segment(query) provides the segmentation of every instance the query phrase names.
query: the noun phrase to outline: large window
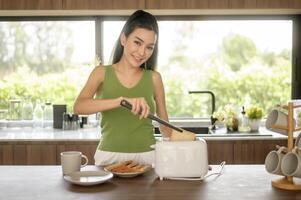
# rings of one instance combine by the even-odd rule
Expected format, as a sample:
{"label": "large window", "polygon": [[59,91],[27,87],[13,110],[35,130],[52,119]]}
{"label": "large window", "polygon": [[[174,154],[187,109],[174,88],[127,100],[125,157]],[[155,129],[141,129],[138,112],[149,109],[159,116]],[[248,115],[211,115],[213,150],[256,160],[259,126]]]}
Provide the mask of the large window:
{"label": "large window", "polygon": [[[292,26],[292,20],[223,20],[197,21],[159,21],[160,35],[159,40],[159,55],[158,70],[162,75],[165,87],[168,112],[173,117],[208,117],[211,113],[211,96],[207,94],[189,94],[189,91],[211,90],[216,96],[216,107],[232,104],[238,107],[254,104],[261,106],[266,112],[277,104],[285,103],[291,97],[291,82]],[[124,22],[106,21],[104,25],[104,62],[109,62],[111,50]],[[112,28],[116,34],[111,34]]]}
{"label": "large window", "polygon": [[0,108],[4,109],[8,107],[8,101],[12,99],[24,100],[29,97],[34,104],[38,98],[43,102],[48,101],[58,104],[68,104],[68,110],[71,110],[75,99],[81,87],[82,87],[94,65],[95,51],[95,21],[7,21],[5,22],[0,22],[0,86]]}
{"label": "large window", "polygon": [[[262,107],[266,113],[277,104],[285,103],[291,97],[292,77],[292,45],[293,23],[290,19],[257,20],[212,20],[181,20],[170,17],[168,20],[159,18],[160,35],[159,40],[159,57],[157,69],[162,74],[166,93],[167,108],[170,117],[209,117],[211,113],[211,97],[207,94],[189,94],[189,91],[197,91],[210,90],[216,95],[216,109],[227,104],[232,104],[238,107],[256,104]],[[10,99],[30,97],[34,101],[40,98],[44,103],[47,99],[54,103],[67,103],[70,111],[78,92],[83,86],[94,66],[95,55],[102,52],[102,64],[110,64],[110,57],[115,43],[125,21],[109,20],[100,16],[98,20],[76,20],[71,17],[66,20],[22,21],[12,20],[0,21],[0,89],[0,109],[7,107],[7,103]],[[97,27],[99,20],[102,24],[101,31]],[[95,43],[100,40],[100,44]]]}

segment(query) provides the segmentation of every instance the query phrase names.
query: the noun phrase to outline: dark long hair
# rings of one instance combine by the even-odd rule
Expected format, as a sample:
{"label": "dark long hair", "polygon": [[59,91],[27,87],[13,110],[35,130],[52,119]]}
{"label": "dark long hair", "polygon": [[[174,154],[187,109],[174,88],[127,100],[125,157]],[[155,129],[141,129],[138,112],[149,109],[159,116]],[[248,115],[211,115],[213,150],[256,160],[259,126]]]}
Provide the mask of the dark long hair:
{"label": "dark long hair", "polygon": [[159,32],[156,18],[151,14],[142,10],[137,10],[130,16],[123,27],[118,39],[116,42],[112,57],[113,57],[112,64],[119,62],[123,54],[124,48],[121,44],[120,39],[122,33],[124,33],[127,38],[136,28],[143,28],[149,30],[154,31],[157,36],[157,40],[155,44],[153,52],[150,58],[144,63],[139,67],[142,68],[150,70],[155,70],[155,67],[157,63],[158,47]]}

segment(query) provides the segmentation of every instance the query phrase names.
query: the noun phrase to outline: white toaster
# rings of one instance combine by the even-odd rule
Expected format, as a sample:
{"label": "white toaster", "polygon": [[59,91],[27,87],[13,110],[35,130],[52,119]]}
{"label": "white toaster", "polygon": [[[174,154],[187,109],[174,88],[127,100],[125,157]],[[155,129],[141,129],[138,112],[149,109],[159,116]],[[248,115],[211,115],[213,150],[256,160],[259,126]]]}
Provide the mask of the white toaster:
{"label": "white toaster", "polygon": [[155,145],[155,172],[159,177],[161,181],[164,178],[175,178],[198,177],[203,178],[207,174],[208,170],[208,162],[207,145],[205,139],[199,139],[195,141],[157,141]]}

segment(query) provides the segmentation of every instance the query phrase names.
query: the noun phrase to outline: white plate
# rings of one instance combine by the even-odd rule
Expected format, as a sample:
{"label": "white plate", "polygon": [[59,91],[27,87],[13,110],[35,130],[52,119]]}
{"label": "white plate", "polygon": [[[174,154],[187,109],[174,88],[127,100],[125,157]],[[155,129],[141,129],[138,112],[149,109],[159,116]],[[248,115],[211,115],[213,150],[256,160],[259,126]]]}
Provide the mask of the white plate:
{"label": "white plate", "polygon": [[78,171],[80,172],[75,172],[64,176],[64,178],[65,180],[74,184],[86,186],[100,184],[105,182],[109,180],[113,177],[113,174],[111,172],[107,171]]}
{"label": "white plate", "polygon": [[144,165],[148,167],[143,171],[141,172],[135,172],[125,173],[113,172],[109,170],[105,167],[104,166],[104,170],[105,170],[114,174],[115,176],[127,178],[135,177],[141,174],[143,174],[151,170],[152,169],[151,165]]}

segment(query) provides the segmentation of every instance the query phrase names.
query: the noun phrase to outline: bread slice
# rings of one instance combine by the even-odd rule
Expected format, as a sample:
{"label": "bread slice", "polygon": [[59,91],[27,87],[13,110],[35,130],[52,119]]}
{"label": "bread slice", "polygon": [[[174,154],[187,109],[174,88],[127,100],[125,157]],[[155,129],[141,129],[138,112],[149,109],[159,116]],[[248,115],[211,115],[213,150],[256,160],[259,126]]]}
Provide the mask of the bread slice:
{"label": "bread slice", "polygon": [[127,160],[129,161],[126,161],[110,165],[104,168],[112,172],[119,173],[130,173],[143,172],[150,167],[146,165],[142,165],[137,162],[132,160]]}
{"label": "bread slice", "polygon": [[182,131],[184,132],[179,132],[175,130],[173,130],[171,135],[170,137],[170,141],[192,141],[196,140],[196,137],[194,133],[184,130]]}

